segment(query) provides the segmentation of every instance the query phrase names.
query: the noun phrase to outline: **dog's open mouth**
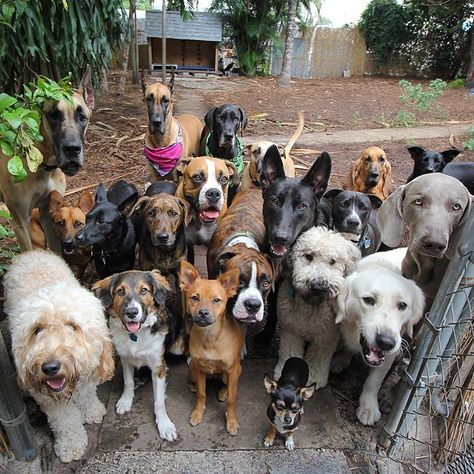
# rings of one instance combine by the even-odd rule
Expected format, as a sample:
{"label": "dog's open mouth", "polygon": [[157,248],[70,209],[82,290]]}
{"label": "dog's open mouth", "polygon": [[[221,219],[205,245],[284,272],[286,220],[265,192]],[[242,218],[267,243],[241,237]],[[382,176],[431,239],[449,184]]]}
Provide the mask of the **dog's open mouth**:
{"label": "dog's open mouth", "polygon": [[283,245],[279,245],[271,244],[270,249],[272,254],[277,257],[282,257],[287,253],[288,249],[289,248]]}
{"label": "dog's open mouth", "polygon": [[138,332],[141,328],[141,323],[139,322],[132,322],[134,321],[125,323],[125,326],[128,332],[130,333],[134,333]]}
{"label": "dog's open mouth", "polygon": [[59,392],[63,390],[66,384],[66,379],[63,377],[59,377],[55,378],[49,379],[45,382],[51,390],[55,392]]}
{"label": "dog's open mouth", "polygon": [[381,349],[376,346],[370,346],[364,336],[360,335],[360,345],[361,345],[364,362],[368,365],[373,367],[376,366],[380,366],[384,361],[385,353]]}
{"label": "dog's open mouth", "polygon": [[208,223],[215,222],[219,216],[220,215],[220,211],[214,208],[209,208],[205,210],[200,210],[199,215],[200,220],[204,223]]}

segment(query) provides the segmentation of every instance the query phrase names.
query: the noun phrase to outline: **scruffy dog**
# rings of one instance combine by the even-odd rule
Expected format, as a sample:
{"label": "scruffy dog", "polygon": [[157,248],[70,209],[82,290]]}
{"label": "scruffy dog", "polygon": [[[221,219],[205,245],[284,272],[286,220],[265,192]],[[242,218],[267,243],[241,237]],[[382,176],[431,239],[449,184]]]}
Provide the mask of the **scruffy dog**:
{"label": "scruffy dog", "polygon": [[100,423],[107,410],[97,397],[95,386],[112,378],[114,371],[113,349],[100,301],[89,291],[81,287],[66,263],[58,255],[45,251],[29,251],[15,258],[4,279],[5,293],[5,311],[8,315],[12,341],[12,348],[20,385],[31,394],[46,414],[55,436],[54,450],[62,462],[70,462],[81,458],[86,450],[88,438],[82,423]]}
{"label": "scruffy dog", "polygon": [[291,357],[299,357],[305,359],[309,366],[309,384],[316,383],[316,389],[324,388],[327,383],[331,359],[337,348],[340,336],[335,321],[336,316],[335,299],[344,280],[354,270],[361,255],[359,250],[354,245],[339,234],[321,227],[314,227],[300,235],[288,254],[286,277],[279,290],[277,301],[277,313],[280,326],[280,342],[278,362],[274,370],[274,378],[279,380],[285,361]]}

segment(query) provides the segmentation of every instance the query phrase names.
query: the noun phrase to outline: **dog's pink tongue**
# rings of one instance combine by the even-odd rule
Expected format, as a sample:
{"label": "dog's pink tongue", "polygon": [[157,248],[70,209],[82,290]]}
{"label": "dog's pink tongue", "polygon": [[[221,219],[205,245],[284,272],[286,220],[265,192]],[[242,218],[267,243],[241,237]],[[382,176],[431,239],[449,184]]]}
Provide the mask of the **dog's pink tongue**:
{"label": "dog's pink tongue", "polygon": [[140,323],[138,322],[130,322],[126,323],[126,325],[127,330],[131,333],[133,333],[137,332],[140,328]]}
{"label": "dog's pink tongue", "polygon": [[368,357],[368,361],[377,364],[381,362],[381,360],[379,356],[379,352],[376,350],[374,350],[370,349],[370,352]]}
{"label": "dog's pink tongue", "polygon": [[219,211],[212,209],[210,210],[206,210],[202,211],[202,214],[205,218],[210,219],[216,219],[219,215]]}
{"label": "dog's pink tongue", "polygon": [[57,390],[61,388],[65,383],[65,378],[57,378],[53,379],[49,379],[46,383],[54,390]]}

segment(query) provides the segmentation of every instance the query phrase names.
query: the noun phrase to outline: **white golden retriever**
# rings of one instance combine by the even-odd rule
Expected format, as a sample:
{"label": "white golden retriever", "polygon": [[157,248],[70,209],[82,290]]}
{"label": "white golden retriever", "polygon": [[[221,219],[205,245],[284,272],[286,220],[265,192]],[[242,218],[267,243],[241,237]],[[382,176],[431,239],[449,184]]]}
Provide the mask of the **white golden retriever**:
{"label": "white golden retriever", "polygon": [[112,378],[114,371],[113,347],[100,301],[89,291],[81,287],[68,266],[58,255],[45,251],[29,251],[18,256],[14,259],[4,279],[5,293],[5,311],[8,316],[12,340],[12,349],[20,385],[29,392],[46,414],[55,437],[54,450],[62,462],[69,462],[82,458],[88,443],[88,438],[83,423],[100,423],[107,409],[97,397],[96,385]]}
{"label": "white golden retriever", "polygon": [[346,278],[337,297],[338,309],[336,323],[339,323],[345,345],[353,353],[360,353],[365,363],[372,368],[364,385],[356,415],[363,425],[372,425],[381,418],[378,403],[378,393],[385,377],[400,351],[402,344],[402,335],[412,336],[414,326],[422,317],[424,313],[425,300],[422,290],[411,280],[404,278],[401,274],[400,268],[384,258],[384,253],[370,255],[360,261],[355,272]]}

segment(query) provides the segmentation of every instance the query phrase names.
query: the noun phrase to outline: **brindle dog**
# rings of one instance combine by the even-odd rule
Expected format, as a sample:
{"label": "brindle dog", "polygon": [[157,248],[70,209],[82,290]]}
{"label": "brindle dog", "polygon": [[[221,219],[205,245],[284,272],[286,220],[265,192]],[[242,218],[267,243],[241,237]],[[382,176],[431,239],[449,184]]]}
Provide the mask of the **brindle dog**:
{"label": "brindle dog", "polygon": [[14,178],[7,169],[8,158],[0,150],[0,197],[6,204],[12,216],[12,226],[22,250],[32,250],[32,244],[29,232],[29,222],[32,210],[39,206],[41,210],[41,223],[46,235],[49,248],[61,255],[61,244],[54,230],[52,220],[48,210],[49,204],[47,198],[53,189],[63,195],[66,187],[65,176],[73,176],[82,168],[84,161],[84,138],[94,104],[94,100],[90,77],[90,67],[88,67],[78,89],[73,96],[71,105],[64,101],[50,102],[45,105],[41,119],[40,133],[44,138],[43,142],[34,144],[43,154],[43,162],[35,173],[28,172],[26,179],[20,183],[15,183]]}

